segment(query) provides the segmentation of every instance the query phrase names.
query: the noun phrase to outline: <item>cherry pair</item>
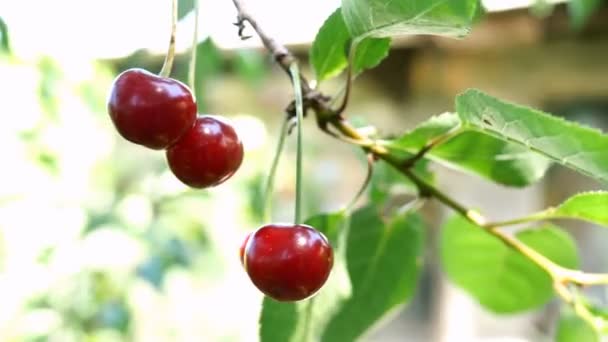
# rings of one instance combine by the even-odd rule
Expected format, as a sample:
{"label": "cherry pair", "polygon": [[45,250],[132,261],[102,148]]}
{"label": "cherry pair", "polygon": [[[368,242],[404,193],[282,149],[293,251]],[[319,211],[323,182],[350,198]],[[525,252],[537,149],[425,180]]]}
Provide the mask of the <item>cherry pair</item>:
{"label": "cherry pair", "polygon": [[197,105],[190,89],[182,83],[174,79],[161,77],[142,69],[133,68],[123,72],[113,81],[108,102],[108,110],[113,123],[120,135],[129,141],[155,150],[166,149],[166,156],[170,169],[179,180],[192,188],[204,188],[219,185],[232,176],[240,166],[243,158],[243,146],[234,128],[226,121],[218,116],[208,115],[197,115]]}
{"label": "cherry pair", "polygon": [[240,256],[242,264],[255,286],[266,295],[278,301],[296,301],[306,299],[318,291],[326,281],[333,265],[333,250],[325,236],[311,226],[300,224],[268,224],[249,234],[245,239],[240,248]]}

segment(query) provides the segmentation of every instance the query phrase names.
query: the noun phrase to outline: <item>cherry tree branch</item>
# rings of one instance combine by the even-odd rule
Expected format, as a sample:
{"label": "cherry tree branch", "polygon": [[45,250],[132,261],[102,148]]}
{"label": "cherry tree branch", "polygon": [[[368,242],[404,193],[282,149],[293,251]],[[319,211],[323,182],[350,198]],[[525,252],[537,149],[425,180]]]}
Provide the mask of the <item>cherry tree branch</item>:
{"label": "cherry tree branch", "polygon": [[[416,184],[422,197],[431,197],[436,199],[488,233],[499,239],[508,246],[517,251],[544,270],[551,276],[558,295],[567,303],[572,302],[566,292],[558,290],[569,284],[578,286],[608,284],[608,274],[594,274],[566,268],[560,266],[512,236],[501,231],[498,226],[493,225],[489,226],[487,220],[479,213],[466,207],[419,176],[412,170],[412,166],[432,148],[457,134],[458,130],[451,132],[437,141],[433,141],[411,160],[405,164],[367,136],[362,134],[338,111],[332,109],[329,105],[330,98],[311,88],[309,82],[300,73],[300,79],[305,109],[311,108],[315,113],[319,127],[332,136],[359,146],[376,159],[380,159],[391,165],[406,176]],[[262,30],[259,24],[246,9],[241,0],[232,0],[238,12],[238,20],[236,24],[239,28],[239,34],[244,39],[243,32],[245,22],[250,24],[262,41],[264,45],[284,71],[289,75],[290,66],[297,61],[287,48],[279,43]],[[338,132],[340,136],[328,130],[328,125]]]}
{"label": "cherry tree branch", "polygon": [[[294,55],[283,45],[266,33],[241,0],[232,0],[237,10],[237,21],[235,24],[239,29],[239,36],[243,39],[251,38],[244,35],[245,22],[251,26],[258,36],[275,61],[291,79],[290,68],[291,64],[297,61]],[[300,73],[300,81],[304,103],[304,115],[309,108],[313,109],[317,115],[317,123],[326,133],[326,117],[330,117],[334,112],[330,106],[331,97],[323,94],[313,89],[310,85],[309,81]],[[292,117],[296,114],[294,101],[286,109],[287,113]]]}

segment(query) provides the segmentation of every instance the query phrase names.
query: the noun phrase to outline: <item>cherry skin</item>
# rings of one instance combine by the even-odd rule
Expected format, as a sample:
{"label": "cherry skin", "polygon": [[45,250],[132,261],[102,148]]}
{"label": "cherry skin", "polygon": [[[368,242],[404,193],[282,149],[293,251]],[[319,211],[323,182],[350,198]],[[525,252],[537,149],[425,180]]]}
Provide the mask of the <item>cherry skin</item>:
{"label": "cherry skin", "polygon": [[252,234],[252,231],[245,236],[245,238],[242,243],[239,250],[239,255],[241,263],[244,267],[244,254],[245,248]]}
{"label": "cherry skin", "polygon": [[208,115],[202,115],[197,118],[193,127],[188,131],[172,146],[166,150],[166,155],[169,166],[176,177],[185,184],[194,188],[206,188],[221,184],[231,177],[239,168],[243,159],[243,146],[234,128],[226,121],[218,116]]}
{"label": "cherry skin", "polygon": [[133,68],[125,71],[116,77],[112,85],[107,105],[109,114],[119,134],[127,140],[152,149],[162,149],[166,148],[174,143],[193,126],[196,117],[197,107],[191,91],[186,85],[174,79],[161,77],[142,69]]}
{"label": "cherry skin", "polygon": [[296,301],[305,299],[316,293],[325,284],[333,265],[333,249],[324,235],[311,226],[300,224],[268,224],[255,231],[248,239],[244,253],[244,267],[254,285],[266,295],[278,301]]}

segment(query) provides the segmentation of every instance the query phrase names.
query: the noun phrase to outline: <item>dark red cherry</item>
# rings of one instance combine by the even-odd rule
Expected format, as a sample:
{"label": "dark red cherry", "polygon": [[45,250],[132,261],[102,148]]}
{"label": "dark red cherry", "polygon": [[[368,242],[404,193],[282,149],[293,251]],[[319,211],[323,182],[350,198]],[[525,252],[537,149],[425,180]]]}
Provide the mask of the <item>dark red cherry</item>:
{"label": "dark red cherry", "polygon": [[218,116],[202,115],[197,118],[193,127],[179,140],[166,151],[167,160],[170,168],[176,177],[185,184],[194,188],[203,188],[215,186],[221,184],[233,175],[241,165],[243,158],[243,146],[234,128],[226,121]]}
{"label": "dark red cherry", "polygon": [[316,293],[325,284],[333,265],[333,250],[325,236],[310,226],[289,224],[270,224],[261,227],[250,236],[246,245],[244,257],[244,265],[247,273],[254,284],[261,292],[278,301],[296,301],[305,299]]}
{"label": "dark red cherry", "polygon": [[186,85],[174,79],[161,77],[142,69],[129,69],[117,76],[112,85],[107,105],[110,116],[117,130],[121,136],[130,141],[154,149],[164,149],[176,142],[179,138],[193,126],[196,117],[197,107],[191,91]]}

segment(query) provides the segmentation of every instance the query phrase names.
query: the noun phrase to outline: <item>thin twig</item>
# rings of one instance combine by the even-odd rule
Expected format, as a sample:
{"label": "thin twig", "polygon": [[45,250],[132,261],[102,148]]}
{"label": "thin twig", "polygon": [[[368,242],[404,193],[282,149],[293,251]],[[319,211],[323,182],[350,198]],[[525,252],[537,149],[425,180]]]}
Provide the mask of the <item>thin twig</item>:
{"label": "thin twig", "polygon": [[351,201],[350,201],[345,210],[347,213],[351,212],[354,207],[358,201],[365,192],[365,191],[369,185],[373,175],[373,170],[374,164],[376,160],[372,153],[368,153],[366,156],[367,164],[367,168],[366,175],[362,184],[358,191]]}
{"label": "thin twig", "polygon": [[169,42],[168,49],[163,65],[159,73],[160,76],[165,77],[169,77],[171,73],[173,65],[175,54],[176,36],[177,26],[178,0],[172,0],[171,25],[171,33]]}
{"label": "thin twig", "polygon": [[188,83],[192,90],[196,95],[196,64],[198,45],[199,18],[200,7],[198,0],[194,0],[194,26],[192,42],[188,78]]}
{"label": "thin twig", "polygon": [[[289,69],[291,65],[296,59],[286,47],[267,34],[260,25],[250,13],[244,4],[242,0],[232,0],[237,10],[237,22],[236,24],[239,28],[239,34],[242,36],[245,21],[253,28],[265,47],[279,66],[291,77]],[[318,115],[317,120],[319,126],[325,125],[326,119],[319,119],[319,115],[323,114],[324,117],[329,117],[334,113],[329,104],[331,97],[325,95],[313,89],[310,85],[309,81],[300,73],[300,82],[302,90],[302,94],[304,99],[304,113],[306,113],[308,108],[312,108]],[[290,114],[295,116],[295,110]]]}

